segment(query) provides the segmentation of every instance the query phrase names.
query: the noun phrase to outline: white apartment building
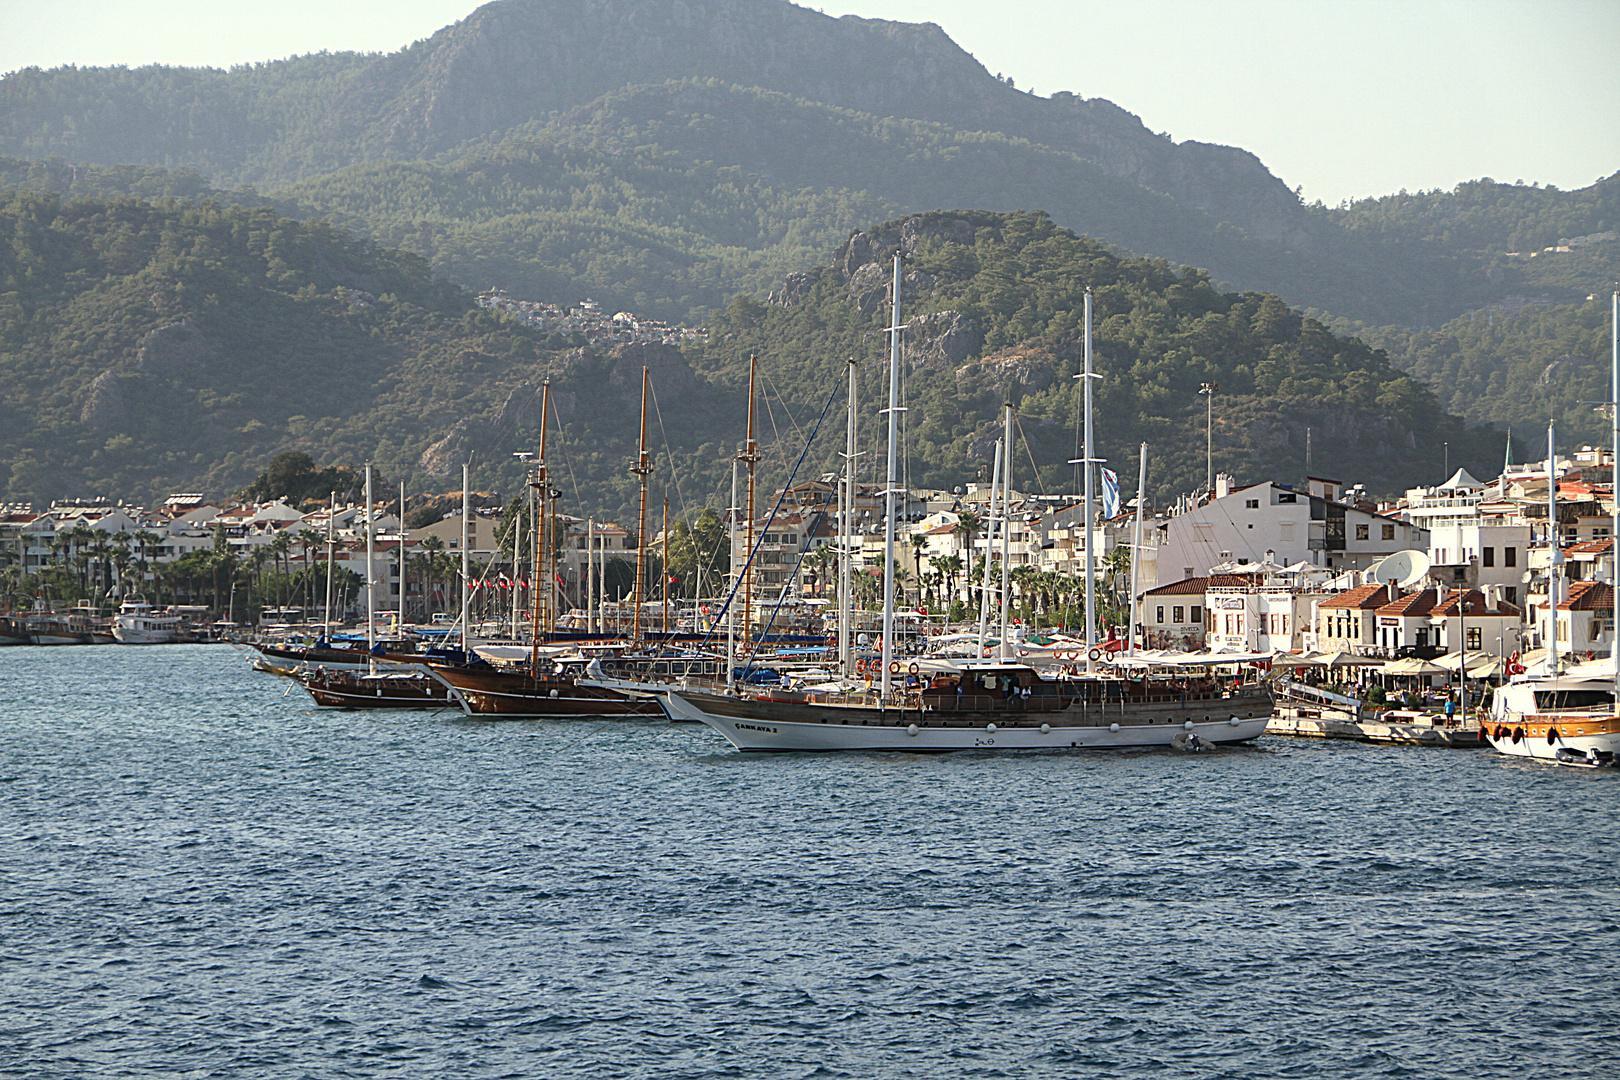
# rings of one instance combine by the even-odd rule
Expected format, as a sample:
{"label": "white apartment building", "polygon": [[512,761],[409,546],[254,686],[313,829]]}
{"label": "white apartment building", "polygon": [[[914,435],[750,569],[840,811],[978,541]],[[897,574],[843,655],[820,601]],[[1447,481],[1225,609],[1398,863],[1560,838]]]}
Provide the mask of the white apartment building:
{"label": "white apartment building", "polygon": [[1215,497],[1170,518],[1160,529],[1157,551],[1157,577],[1162,581],[1209,575],[1216,567],[1273,562],[1281,566],[1303,563],[1333,571],[1364,569],[1395,551],[1428,549],[1427,531],[1415,524],[1336,500],[1343,490],[1337,481],[1312,478],[1306,491],[1271,482],[1236,488],[1224,474],[1217,478]]}

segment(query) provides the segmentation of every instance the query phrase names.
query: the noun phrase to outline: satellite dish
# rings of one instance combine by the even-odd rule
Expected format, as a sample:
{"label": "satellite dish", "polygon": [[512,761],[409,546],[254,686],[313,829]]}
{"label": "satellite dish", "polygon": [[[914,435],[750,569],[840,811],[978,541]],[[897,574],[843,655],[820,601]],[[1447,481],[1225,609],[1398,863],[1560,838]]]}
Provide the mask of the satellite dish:
{"label": "satellite dish", "polygon": [[1431,561],[1424,552],[1413,550],[1403,550],[1395,553],[1380,561],[1372,570],[1373,579],[1380,584],[1394,582],[1403,587],[1408,587],[1422,581],[1430,569]]}

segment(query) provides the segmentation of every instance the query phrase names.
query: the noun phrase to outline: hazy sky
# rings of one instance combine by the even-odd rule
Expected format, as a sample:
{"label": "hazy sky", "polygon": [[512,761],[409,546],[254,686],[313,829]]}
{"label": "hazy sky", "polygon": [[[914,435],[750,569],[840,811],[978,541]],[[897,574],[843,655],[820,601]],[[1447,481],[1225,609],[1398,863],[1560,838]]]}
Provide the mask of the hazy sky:
{"label": "hazy sky", "polygon": [[[1620,0],[1007,0],[847,0],[819,5],[827,14],[936,22],[987,67],[1044,96],[1060,89],[1111,100],[1175,137],[1243,146],[1308,199],[1325,200],[1439,187],[1482,176],[1581,187],[1620,168]],[[432,33],[478,6],[464,0],[0,0],[0,72],[28,66],[167,63],[222,66],[321,50],[393,50]]]}

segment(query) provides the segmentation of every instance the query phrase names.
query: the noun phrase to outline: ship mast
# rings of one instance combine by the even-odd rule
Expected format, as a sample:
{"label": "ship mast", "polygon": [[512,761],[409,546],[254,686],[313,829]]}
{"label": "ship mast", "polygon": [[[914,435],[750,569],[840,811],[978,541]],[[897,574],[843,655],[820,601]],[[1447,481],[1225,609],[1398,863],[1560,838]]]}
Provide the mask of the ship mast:
{"label": "ship mast", "polygon": [[734,686],[736,646],[735,633],[735,606],[733,602],[739,568],[736,556],[736,519],[738,512],[737,494],[738,484],[738,461],[733,459],[731,474],[731,495],[727,518],[728,526],[727,533],[729,560],[729,576],[732,591],[727,594],[725,609],[727,642],[726,683],[728,690]]}
{"label": "ship mast", "polygon": [[1613,517],[1611,532],[1611,583],[1613,600],[1611,641],[1611,662],[1614,666],[1612,689],[1614,713],[1620,717],[1620,478],[1620,431],[1620,289],[1612,294],[1611,319],[1611,438],[1612,442],[1611,479],[1611,493]]}
{"label": "ship mast", "polygon": [[898,405],[900,353],[901,254],[897,251],[894,258],[891,325],[888,329],[890,336],[890,369],[888,415],[888,448],[885,496],[885,547],[880,700],[887,701],[891,692],[891,667],[894,655],[895,511],[898,426],[899,414],[902,410]]}
{"label": "ship mast", "polygon": [[1004,404],[1004,434],[1002,446],[1004,461],[1002,472],[1002,496],[1003,519],[1001,553],[1000,638],[999,653],[1002,659],[1011,659],[1015,654],[1009,645],[1010,563],[1010,537],[1011,527],[1010,498],[1011,488],[1013,404],[1009,401]]}
{"label": "ship mast", "polygon": [[470,548],[471,540],[469,532],[471,526],[470,471],[470,462],[464,462],[462,482],[461,557],[462,601],[461,607],[462,647],[464,653],[468,648],[468,634],[470,623],[471,607]]}
{"label": "ship mast", "polygon": [[1557,508],[1556,491],[1557,483],[1555,459],[1555,424],[1550,421],[1548,426],[1547,443],[1548,514],[1549,576],[1548,601],[1549,620],[1548,647],[1551,658],[1551,675],[1558,676],[1560,669],[1558,650],[1557,629],[1560,581],[1560,566],[1562,559],[1557,533]]}
{"label": "ship mast", "polygon": [[669,619],[669,598],[668,594],[670,581],[669,560],[669,534],[668,517],[669,501],[666,494],[662,502],[662,563],[661,572],[663,579],[661,592],[663,600],[662,615],[662,628],[667,643],[670,630]]}
{"label": "ship mast", "polygon": [[756,479],[756,467],[759,457],[755,435],[755,390],[757,357],[751,353],[749,360],[749,394],[745,450],[737,456],[747,469],[747,491],[745,541],[743,552],[743,575],[742,645],[745,652],[749,651],[752,635],[752,590],[754,570],[751,558],[754,546]]}
{"label": "ship mast", "polygon": [[372,471],[371,462],[366,462],[365,467],[366,532],[366,594],[368,667],[373,674],[376,670],[375,659],[372,653],[375,643],[375,616],[374,569],[373,561],[374,551],[374,537]]}
{"label": "ship mast", "polygon": [[399,501],[399,546],[398,550],[400,589],[397,633],[403,636],[406,619],[406,603],[408,574],[407,567],[405,517],[406,493],[404,480],[401,479]]}
{"label": "ship mast", "polygon": [[641,635],[641,608],[645,583],[645,542],[646,508],[648,477],[653,469],[646,448],[647,406],[649,383],[649,369],[644,366],[642,384],[639,450],[637,464],[630,470],[639,477],[639,514],[638,518],[636,578],[634,595],[633,638],[639,642]]}
{"label": "ship mast", "polygon": [[1095,588],[1095,539],[1093,466],[1101,460],[1094,457],[1092,425],[1092,381],[1098,377],[1092,370],[1092,290],[1088,286],[1084,300],[1084,370],[1078,377],[1083,380],[1083,397],[1084,409],[1082,463],[1084,471],[1085,610],[1087,671],[1095,670],[1095,661],[1091,658],[1096,647]]}
{"label": "ship mast", "polygon": [[336,491],[332,491],[330,497],[327,536],[327,576],[323,636],[329,645],[331,635],[331,611],[334,580]]}
{"label": "ship mast", "polygon": [[[992,562],[990,556],[994,548],[997,500],[1002,486],[1001,473],[1003,453],[1001,440],[996,440],[992,462],[992,478],[984,521],[985,547],[984,565],[981,573],[977,645],[977,657],[982,658],[987,655],[985,642],[988,620],[988,598],[991,581]],[[971,588],[972,575],[971,547],[968,553],[968,581]]]}
{"label": "ship mast", "polygon": [[[535,479],[530,485],[530,502],[533,509],[538,496],[539,529],[534,528],[531,515],[531,541],[532,545],[530,601],[531,615],[531,669],[537,666],[540,623],[540,608],[543,602],[547,607],[547,620],[548,630],[552,629],[550,606],[551,594],[551,579],[546,573],[541,561],[551,546],[543,541],[541,534],[548,529],[550,520],[548,509],[549,481],[546,461],[549,406],[549,379],[542,386],[542,406],[540,420],[540,440]],[[543,578],[546,585],[544,595],[539,590]]]}
{"label": "ship mast", "polygon": [[840,574],[838,594],[839,612],[839,651],[841,671],[844,678],[851,678],[853,671],[851,621],[852,594],[851,583],[851,565],[854,558],[852,529],[856,497],[857,423],[857,383],[858,361],[851,357],[848,362],[848,409],[844,475],[841,496],[841,514]]}
{"label": "ship mast", "polygon": [[1135,656],[1137,625],[1140,616],[1139,603],[1139,568],[1142,546],[1142,522],[1145,499],[1145,484],[1147,465],[1147,443],[1143,441],[1140,445],[1139,479],[1137,489],[1137,504],[1131,564],[1131,608],[1128,647],[1131,655]]}

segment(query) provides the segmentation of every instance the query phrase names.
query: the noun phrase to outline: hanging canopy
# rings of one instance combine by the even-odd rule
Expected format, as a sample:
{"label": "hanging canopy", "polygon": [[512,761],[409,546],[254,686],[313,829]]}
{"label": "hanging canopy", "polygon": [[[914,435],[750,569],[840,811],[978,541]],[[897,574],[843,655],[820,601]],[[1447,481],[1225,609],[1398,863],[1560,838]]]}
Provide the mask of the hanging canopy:
{"label": "hanging canopy", "polygon": [[1447,669],[1416,657],[1410,657],[1390,662],[1383,665],[1381,672],[1386,675],[1409,676],[1421,676],[1445,674]]}
{"label": "hanging canopy", "polygon": [[1343,651],[1333,651],[1320,656],[1314,659],[1318,665],[1329,668],[1338,667],[1369,666],[1381,666],[1384,661]]}
{"label": "hanging canopy", "polygon": [[[1467,664],[1469,675],[1477,677],[1478,670],[1496,662],[1497,658],[1494,654],[1476,651],[1470,651],[1467,655]],[[1453,653],[1438,658],[1433,662],[1449,673],[1454,673],[1458,671],[1460,663],[1459,654]]]}

